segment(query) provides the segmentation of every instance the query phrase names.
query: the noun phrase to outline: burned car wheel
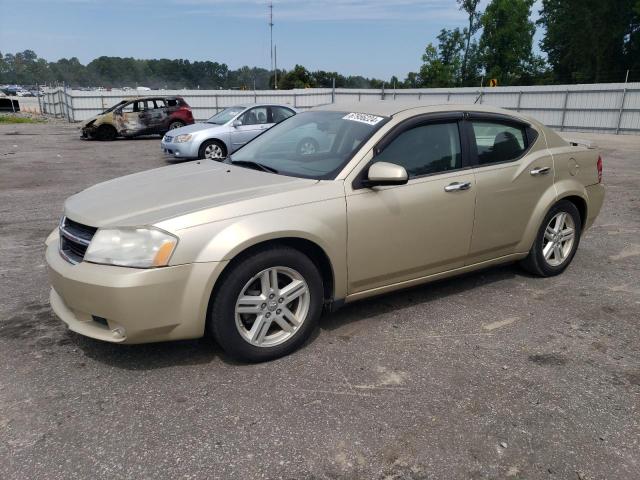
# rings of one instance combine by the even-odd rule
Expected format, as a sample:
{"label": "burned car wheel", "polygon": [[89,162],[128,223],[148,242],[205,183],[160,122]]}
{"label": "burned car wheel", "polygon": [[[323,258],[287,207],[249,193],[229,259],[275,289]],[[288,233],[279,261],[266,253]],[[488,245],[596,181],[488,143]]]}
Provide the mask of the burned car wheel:
{"label": "burned car wheel", "polygon": [[181,121],[172,121],[169,125],[169,130],[172,130],[186,126],[185,125],[185,123]]}
{"label": "burned car wheel", "polygon": [[103,141],[109,141],[113,140],[117,137],[117,133],[114,127],[109,125],[101,125],[97,130],[94,136],[97,139]]}
{"label": "burned car wheel", "polygon": [[306,256],[297,250],[285,246],[261,250],[246,257],[231,267],[215,294],[208,325],[209,332],[223,349],[232,356],[245,361],[264,361],[277,358],[296,350],[311,334],[320,316],[323,302],[322,278],[315,264]]}

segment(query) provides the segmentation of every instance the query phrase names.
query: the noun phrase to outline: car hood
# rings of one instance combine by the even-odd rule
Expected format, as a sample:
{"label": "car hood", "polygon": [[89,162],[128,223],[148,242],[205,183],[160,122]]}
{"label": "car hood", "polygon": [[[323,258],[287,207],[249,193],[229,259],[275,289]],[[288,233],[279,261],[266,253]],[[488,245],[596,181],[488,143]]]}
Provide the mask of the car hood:
{"label": "car hood", "polygon": [[96,120],[101,116],[104,114],[101,114],[94,116],[82,122],[81,127],[85,127],[92,122]]}
{"label": "car hood", "polygon": [[169,135],[173,137],[177,136],[177,135],[193,133],[205,130],[215,131],[221,129],[226,126],[207,123],[196,123],[189,125],[175,129],[170,131]]}
{"label": "car hood", "polygon": [[212,161],[202,161],[170,166],[130,175],[95,185],[67,199],[65,206],[65,215],[78,222],[96,227],[113,226],[132,226],[149,225],[197,211],[277,194],[280,195],[288,191],[306,188],[316,183],[316,180],[302,179],[269,173]]}

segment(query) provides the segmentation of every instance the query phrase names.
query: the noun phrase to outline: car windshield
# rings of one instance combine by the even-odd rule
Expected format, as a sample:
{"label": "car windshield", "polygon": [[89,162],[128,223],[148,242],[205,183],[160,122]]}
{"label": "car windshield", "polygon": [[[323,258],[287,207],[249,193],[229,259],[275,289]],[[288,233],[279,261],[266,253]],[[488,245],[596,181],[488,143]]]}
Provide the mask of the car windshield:
{"label": "car windshield", "polygon": [[123,105],[128,102],[125,100],[124,100],[102,112],[102,114],[105,114],[115,110],[117,108]]}
{"label": "car windshield", "polygon": [[266,131],[233,154],[229,162],[257,164],[284,175],[316,179],[333,179],[350,159],[357,149],[377,131],[386,121],[385,117],[356,113],[325,111],[312,111],[295,115]]}
{"label": "car windshield", "polygon": [[215,115],[209,118],[206,123],[216,124],[221,125],[225,124],[235,117],[245,109],[242,107],[229,107],[219,112]]}

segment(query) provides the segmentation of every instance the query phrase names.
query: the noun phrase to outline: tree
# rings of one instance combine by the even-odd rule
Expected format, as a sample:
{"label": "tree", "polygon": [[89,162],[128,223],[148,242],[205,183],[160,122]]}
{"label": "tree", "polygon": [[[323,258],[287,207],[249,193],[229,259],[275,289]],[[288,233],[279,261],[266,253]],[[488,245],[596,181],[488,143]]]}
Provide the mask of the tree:
{"label": "tree", "polygon": [[545,27],[545,35],[541,43],[541,48],[547,55],[557,80],[563,82],[586,82],[623,81],[625,69],[640,67],[640,0],[543,0],[541,14],[538,24]]}
{"label": "tree", "polygon": [[469,82],[474,82],[477,76],[477,70],[471,69],[469,64],[477,66],[477,59],[472,57],[472,61],[470,63],[470,53],[477,53],[477,46],[471,43],[473,36],[478,32],[481,27],[481,12],[478,11],[478,5],[480,0],[457,0],[460,9],[466,12],[468,16],[468,26],[464,28],[463,33],[465,45],[461,68],[462,84],[469,84]]}
{"label": "tree", "polygon": [[438,37],[439,42],[437,47],[430,43],[426,48],[422,58],[423,64],[420,70],[419,75],[423,86],[434,87],[447,87],[461,84],[462,53],[465,47],[463,34],[458,28],[451,30],[442,29]]}
{"label": "tree", "polygon": [[279,88],[284,89],[303,88],[307,88],[311,87],[313,83],[313,79],[309,71],[304,66],[296,64],[293,70],[289,71],[279,80]]}
{"label": "tree", "polygon": [[534,0],[492,0],[486,9],[481,19],[483,30],[479,45],[480,52],[486,73],[489,78],[497,78],[502,85],[516,84],[529,74],[530,67],[534,60],[532,52],[533,38],[535,31],[535,24],[529,20]]}

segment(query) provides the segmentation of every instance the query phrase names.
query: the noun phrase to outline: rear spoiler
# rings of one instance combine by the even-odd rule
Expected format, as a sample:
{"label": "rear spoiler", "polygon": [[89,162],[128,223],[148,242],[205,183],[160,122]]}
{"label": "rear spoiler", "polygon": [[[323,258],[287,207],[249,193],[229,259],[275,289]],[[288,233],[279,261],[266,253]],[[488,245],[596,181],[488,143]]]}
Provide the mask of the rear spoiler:
{"label": "rear spoiler", "polygon": [[585,147],[589,149],[596,149],[598,148],[596,144],[593,141],[577,139],[564,139],[572,146],[580,146]]}

